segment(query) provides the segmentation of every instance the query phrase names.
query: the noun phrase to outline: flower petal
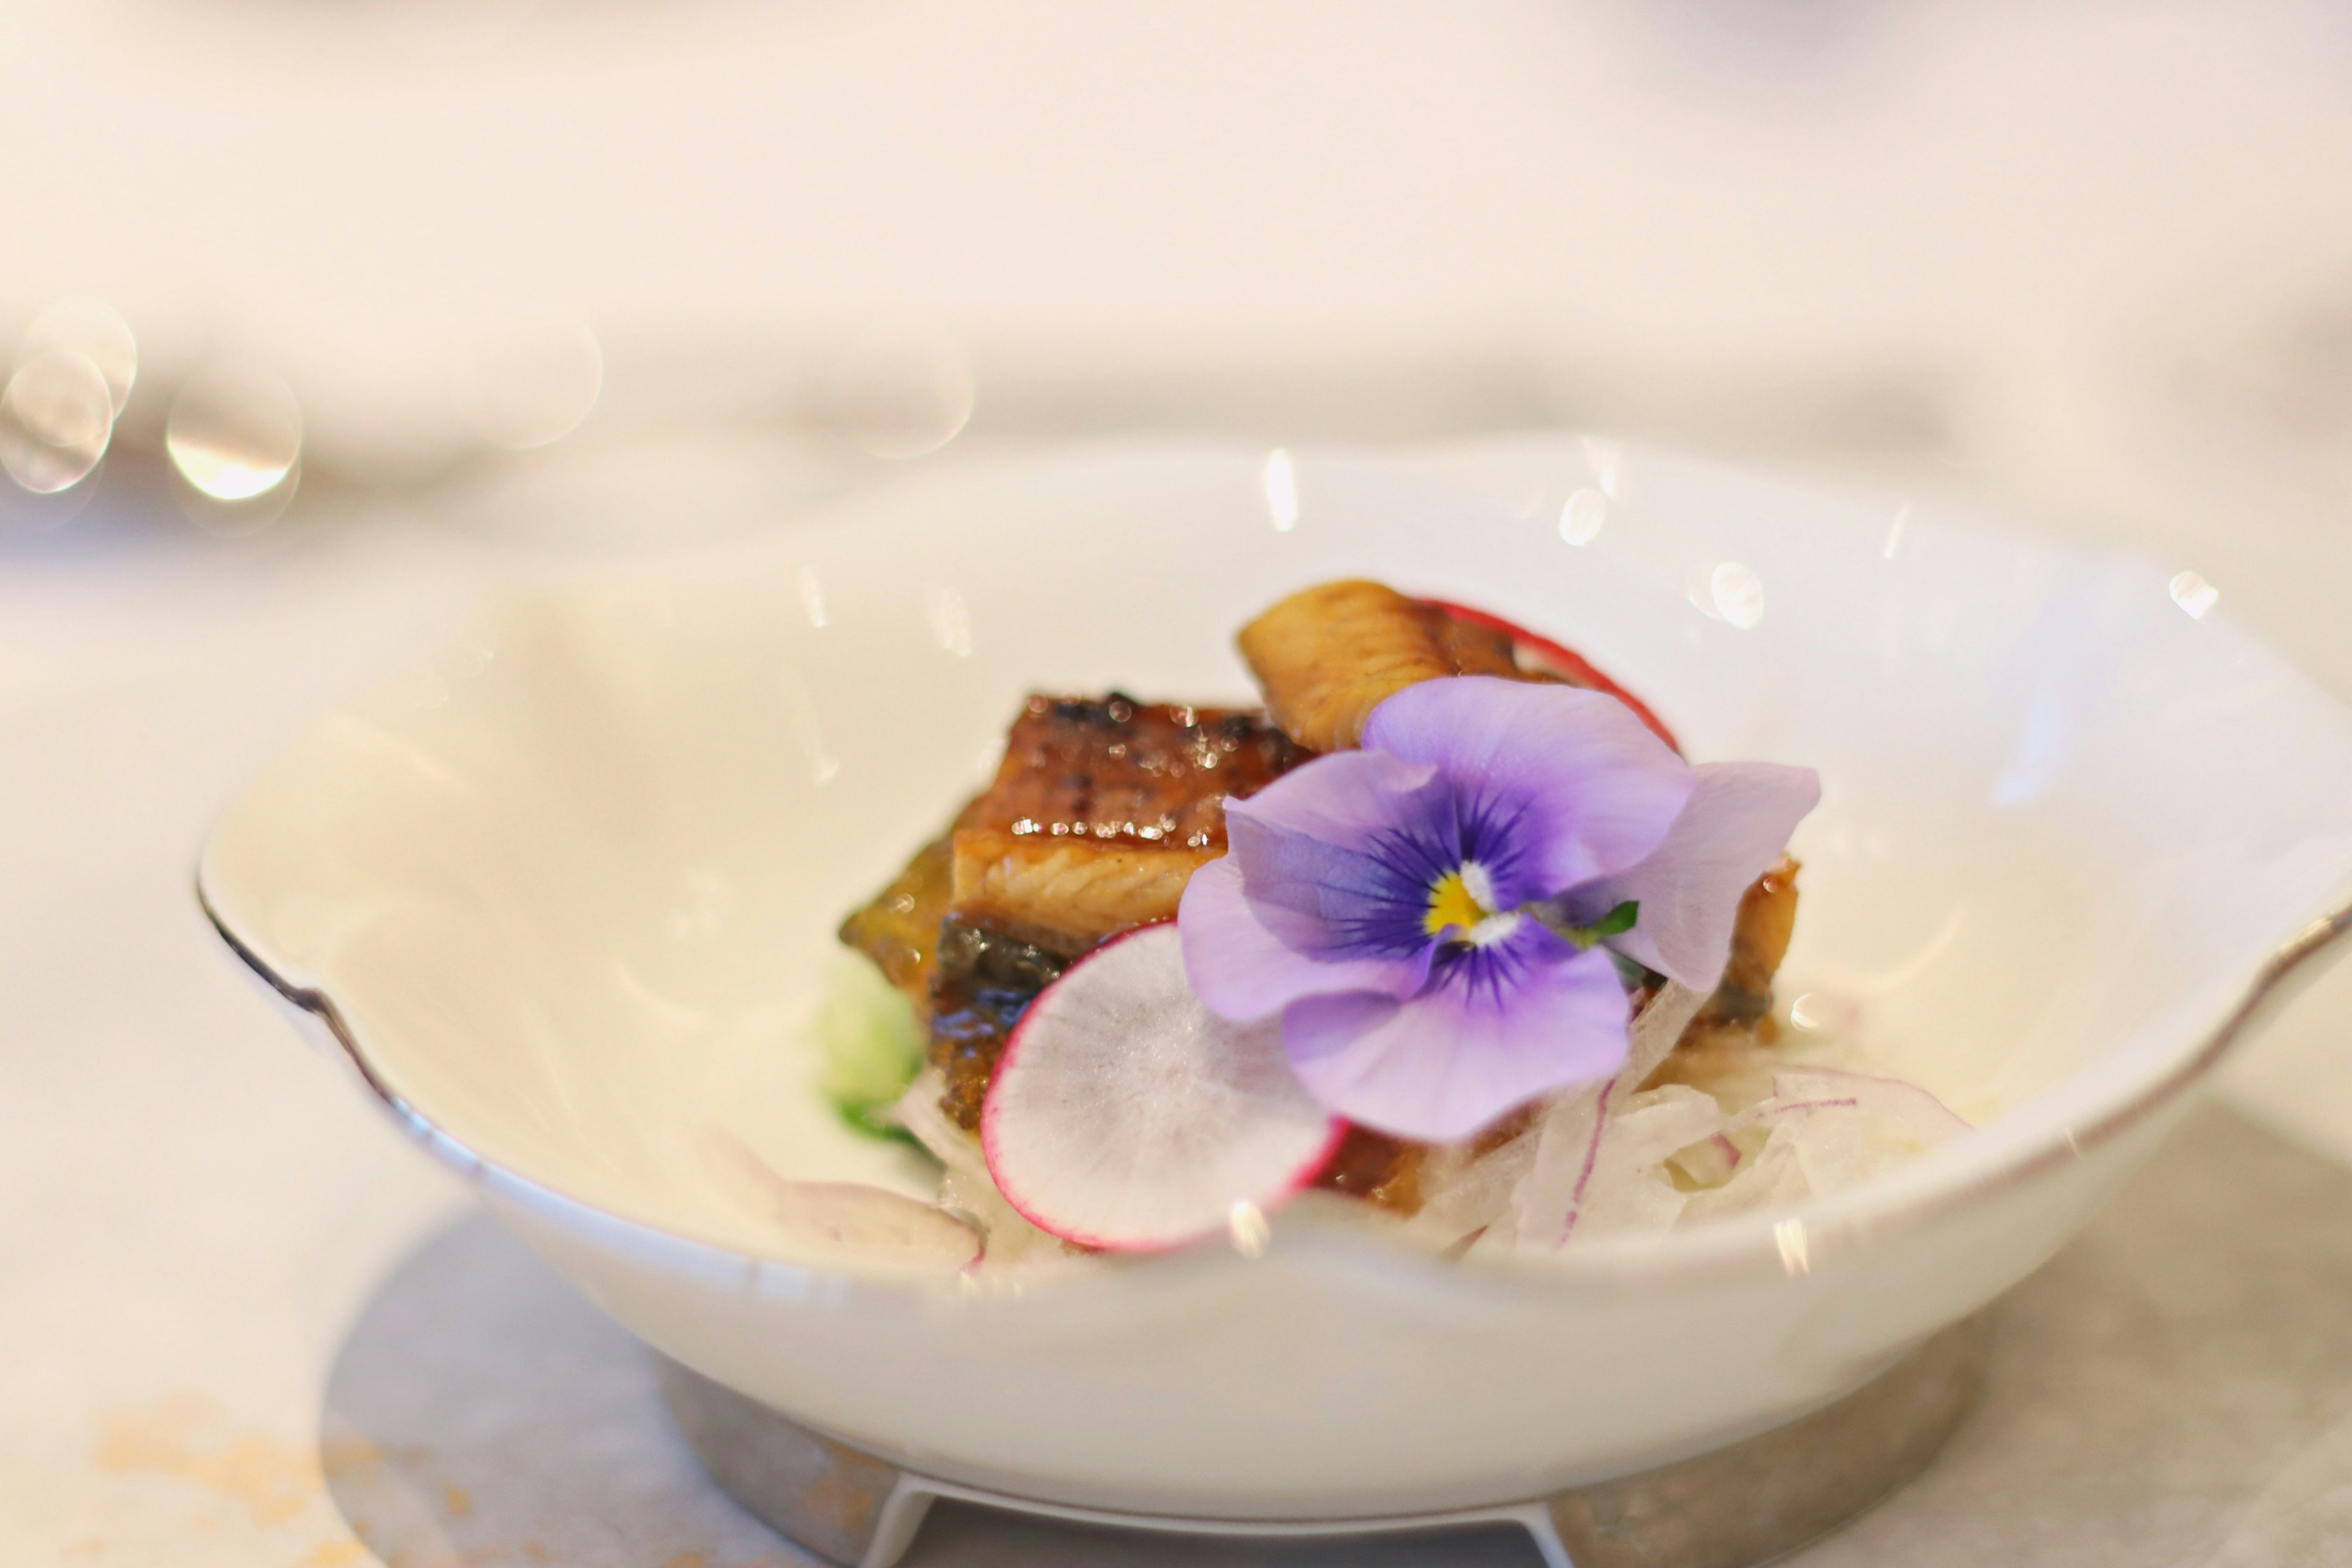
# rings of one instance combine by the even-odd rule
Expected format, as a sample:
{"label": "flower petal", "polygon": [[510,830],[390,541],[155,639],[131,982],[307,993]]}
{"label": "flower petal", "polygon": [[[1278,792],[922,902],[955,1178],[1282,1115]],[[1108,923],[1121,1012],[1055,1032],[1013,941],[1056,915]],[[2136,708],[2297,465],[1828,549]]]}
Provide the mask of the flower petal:
{"label": "flower petal", "polygon": [[1504,907],[1552,896],[1566,888],[1629,869],[1657,847],[1694,789],[1691,769],[1613,697],[1580,689],[1480,676],[1421,682],[1384,700],[1367,719],[1361,742],[1366,750],[1433,766],[1465,791],[1464,825]]}
{"label": "flower petal", "polygon": [[1303,997],[1284,1009],[1282,1037],[1295,1071],[1318,1100],[1359,1123],[1402,1137],[1435,1142],[1456,1142],[1538,1095],[1568,1084],[1603,1078],[1625,1059],[1630,1001],[1612,963],[1601,952],[1578,952],[1532,921],[1488,954],[1507,949],[1517,966],[1502,984],[1478,984],[1459,971],[1436,977],[1425,991],[1406,1000],[1370,992]]}
{"label": "flower petal", "polygon": [[1286,773],[1249,797],[1226,802],[1228,826],[1239,820],[1276,833],[1309,838],[1341,848],[1367,851],[1426,805],[1419,805],[1441,770],[1436,765],[1385,752],[1357,750],[1319,756]]}
{"label": "flower petal", "polygon": [[1575,919],[1632,899],[1640,904],[1635,927],[1608,943],[1652,969],[1694,988],[1712,990],[1726,967],[1740,897],[1782,854],[1796,826],[1820,802],[1820,778],[1813,770],[1763,763],[1706,763],[1696,770],[1696,788],[1656,851],[1627,872],[1571,891],[1563,901]]}
{"label": "flower petal", "polygon": [[1244,1021],[1270,1015],[1302,996],[1349,990],[1407,996],[1424,984],[1433,943],[1424,940],[1416,952],[1403,954],[1350,954],[1342,933],[1316,915],[1248,897],[1242,866],[1230,855],[1199,868],[1186,887],[1180,905],[1179,926],[1188,982],[1205,1007],[1228,1020]]}
{"label": "flower petal", "polygon": [[1425,922],[1433,884],[1460,861],[1455,789],[1433,768],[1379,753],[1350,752],[1315,760],[1248,801],[1228,803],[1229,858],[1240,870],[1244,892],[1253,905],[1290,910],[1310,923],[1285,922],[1280,933],[1291,946],[1332,958],[1412,959],[1429,944]]}

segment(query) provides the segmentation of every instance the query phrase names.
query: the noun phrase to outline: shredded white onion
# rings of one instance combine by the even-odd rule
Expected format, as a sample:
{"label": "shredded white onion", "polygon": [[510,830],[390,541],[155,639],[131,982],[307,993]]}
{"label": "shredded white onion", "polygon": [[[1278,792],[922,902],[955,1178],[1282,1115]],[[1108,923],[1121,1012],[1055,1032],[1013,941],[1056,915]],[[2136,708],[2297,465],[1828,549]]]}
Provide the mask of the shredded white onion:
{"label": "shredded white onion", "polygon": [[980,1228],[985,1240],[982,1266],[991,1270],[1065,1261],[1073,1256],[1059,1239],[1034,1225],[1002,1196],[990,1173],[979,1140],[950,1121],[939,1106],[945,1080],[937,1068],[925,1068],[904,1093],[896,1106],[897,1121],[944,1166],[938,1202],[941,1207],[968,1215]]}
{"label": "shredded white onion", "polygon": [[[1899,1079],[1792,1060],[1778,1050],[1739,1045],[1687,1055],[1655,1088],[1636,1089],[1657,1073],[1706,997],[1671,985],[1637,1017],[1628,1062],[1614,1078],[1540,1101],[1518,1131],[1496,1144],[1434,1151],[1421,1170],[1422,1205],[1403,1229],[1446,1256],[1547,1255],[1585,1237],[1655,1233],[1733,1214],[1785,1207],[1847,1187],[1968,1129],[1968,1124],[1926,1088]],[[973,1219],[985,1234],[988,1269],[1072,1262],[1076,1255],[1010,1206],[991,1180],[979,1143],[940,1111],[940,1076],[932,1068],[920,1075],[898,1104],[898,1120],[945,1166],[940,1203]]]}
{"label": "shredded white onion", "polygon": [[[1893,1078],[1789,1061],[1771,1050],[1754,1047],[1713,1050],[1693,1058],[1674,1081],[1628,1093],[1623,1085],[1646,1080],[1665,1056],[1637,1037],[1634,1058],[1615,1079],[1561,1094],[1541,1107],[1521,1132],[1477,1154],[1433,1159],[1423,1171],[1423,1205],[1408,1227],[1441,1251],[1478,1255],[1550,1252],[1582,1237],[1649,1233],[1737,1213],[1787,1206],[1846,1187],[1966,1130],[1969,1125],[1922,1086]],[[1667,1012],[1656,1020],[1679,1031],[1690,1014]]]}

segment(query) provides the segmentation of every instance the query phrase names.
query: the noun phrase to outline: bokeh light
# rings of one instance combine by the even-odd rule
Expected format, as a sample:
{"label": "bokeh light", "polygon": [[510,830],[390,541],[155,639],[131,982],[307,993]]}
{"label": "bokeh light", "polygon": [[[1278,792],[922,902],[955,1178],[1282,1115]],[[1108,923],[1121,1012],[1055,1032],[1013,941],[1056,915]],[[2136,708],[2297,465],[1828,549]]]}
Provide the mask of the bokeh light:
{"label": "bokeh light", "polygon": [[1561,510],[1559,524],[1559,536],[1569,544],[1580,547],[1589,544],[1600,534],[1607,518],[1607,501],[1600,490],[1590,488],[1580,488],[1570,495]]}
{"label": "bokeh light", "polygon": [[42,349],[21,358],[0,394],[0,465],[21,488],[38,495],[55,494],[79,483],[98,467],[110,443],[116,405],[107,378],[100,369],[80,354],[59,349]]}
{"label": "bokeh light", "polygon": [[18,348],[19,363],[43,353],[60,352],[82,357],[100,374],[109,388],[113,416],[121,416],[138,377],[139,352],[135,337],[123,316],[100,300],[70,297],[46,309],[27,328]]}
{"label": "bokeh light", "polygon": [[241,502],[259,497],[278,487],[294,469],[302,447],[302,422],[299,403],[285,381],[265,367],[246,362],[224,361],[206,367],[184,384],[173,403],[165,432],[165,447],[173,468],[199,495],[216,502]]}
{"label": "bokeh light", "polygon": [[2193,619],[2201,619],[2215,606],[2221,595],[2220,591],[2195,571],[2182,571],[2170,579],[2168,591],[2174,603]]}
{"label": "bokeh light", "polygon": [[1296,526],[1300,515],[1296,470],[1290,452],[1278,448],[1269,454],[1263,469],[1263,484],[1273,525],[1277,531],[1290,532]]}
{"label": "bokeh light", "polygon": [[1765,608],[1764,586],[1754,570],[1738,562],[1726,562],[1716,566],[1708,579],[1708,595],[1713,613],[1727,623],[1742,629],[1752,629],[1761,622]]}

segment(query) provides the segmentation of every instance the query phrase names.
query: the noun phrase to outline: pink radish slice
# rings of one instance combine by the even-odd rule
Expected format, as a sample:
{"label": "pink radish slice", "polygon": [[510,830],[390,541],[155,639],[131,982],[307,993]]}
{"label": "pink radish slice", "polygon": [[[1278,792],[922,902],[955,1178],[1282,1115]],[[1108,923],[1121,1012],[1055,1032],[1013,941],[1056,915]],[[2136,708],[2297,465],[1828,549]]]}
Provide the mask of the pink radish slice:
{"label": "pink radish slice", "polygon": [[1039,1228],[1082,1246],[1120,1251],[1161,1251],[1226,1227],[1242,1204],[1267,1210],[1308,1184],[1333,1154],[1346,1128],[1299,1085],[1284,1055],[1277,1019],[1236,1026],[1208,1013],[1188,987],[1178,930],[1172,921],[1140,928],[1094,950],[1038,994],[1011,1035],[983,1105],[981,1138],[989,1171],[1007,1201]]}

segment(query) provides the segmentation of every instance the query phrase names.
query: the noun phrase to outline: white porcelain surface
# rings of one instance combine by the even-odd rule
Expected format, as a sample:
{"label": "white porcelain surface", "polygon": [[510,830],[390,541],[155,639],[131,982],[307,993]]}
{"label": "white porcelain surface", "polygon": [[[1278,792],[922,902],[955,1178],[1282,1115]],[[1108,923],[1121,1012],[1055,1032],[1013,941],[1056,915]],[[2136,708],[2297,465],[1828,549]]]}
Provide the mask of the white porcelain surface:
{"label": "white porcelain surface", "polygon": [[[469,637],[325,721],[239,799],[207,847],[202,886],[223,927],[287,986],[330,999],[366,1073],[508,1220],[633,1330],[698,1369],[839,1434],[948,1478],[1093,1506],[1271,1517],[1402,1512],[1503,1500],[1710,1446],[1828,1398],[2011,1284],[2061,1244],[2178,1115],[2177,1095],[2272,952],[2352,894],[2352,717],[2160,571],[1589,442],[1539,442],[1404,458],[1298,457],[1286,488],[1259,452],[1112,451],[892,491],[767,542],[491,605]],[[1825,804],[1800,835],[1806,900],[1785,984],[1851,1011],[1862,1038],[1985,1126],[1913,1164],[1795,1216],[1755,1216],[1650,1241],[1595,1241],[1528,1271],[1448,1269],[1306,1209],[1283,1216],[1265,1258],[1213,1250],[1097,1269],[1013,1295],[863,1279],[792,1251],[714,1145],[731,1133],[782,1172],[920,1185],[920,1173],[813,1109],[793,1039],[839,919],[985,773],[1007,714],[1030,687],[1244,697],[1230,630],[1281,592],[1344,571],[1486,605],[1570,642],[1653,701],[1696,757],[1762,756],[1820,767]]]}

